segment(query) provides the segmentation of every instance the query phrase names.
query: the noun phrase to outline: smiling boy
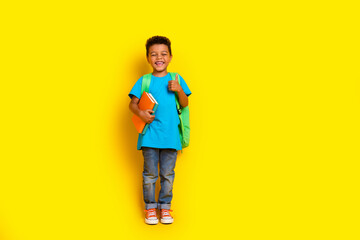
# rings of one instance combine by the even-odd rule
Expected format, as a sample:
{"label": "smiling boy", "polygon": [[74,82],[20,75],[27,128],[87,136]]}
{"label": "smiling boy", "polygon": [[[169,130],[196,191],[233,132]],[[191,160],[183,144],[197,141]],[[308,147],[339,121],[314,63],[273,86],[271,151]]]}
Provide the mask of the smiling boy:
{"label": "smiling boy", "polygon": [[[159,104],[155,116],[153,111],[149,109],[145,110],[140,110],[138,105],[141,94],[142,77],[136,82],[129,94],[131,100],[129,107],[132,112],[141,118],[144,122],[149,123],[149,127],[144,135],[139,134],[137,149],[142,151],[144,159],[143,182],[143,194],[145,205],[145,223],[150,224],[158,224],[157,209],[160,209],[161,217],[160,219],[161,223],[173,223],[173,218],[171,215],[171,201],[173,196],[172,191],[175,173],[174,170],[177,157],[177,150],[182,150],[178,126],[180,122],[176,107],[175,93],[177,93],[181,107],[186,107],[188,104],[188,97],[191,93],[184,79],[179,74],[180,82],[171,79],[170,73],[167,72],[167,68],[172,59],[171,47],[171,43],[168,38],[160,36],[155,36],[148,39],[146,43],[146,52],[147,60],[153,69],[149,90]],[[161,188],[157,202],[155,199],[155,185],[158,178],[158,163],[160,170],[160,182]]]}

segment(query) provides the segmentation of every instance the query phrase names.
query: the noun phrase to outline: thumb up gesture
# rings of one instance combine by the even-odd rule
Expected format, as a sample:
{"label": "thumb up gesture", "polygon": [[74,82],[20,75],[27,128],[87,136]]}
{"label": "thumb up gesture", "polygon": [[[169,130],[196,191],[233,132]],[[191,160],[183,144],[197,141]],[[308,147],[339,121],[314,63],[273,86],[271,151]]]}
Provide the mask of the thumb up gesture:
{"label": "thumb up gesture", "polygon": [[176,80],[172,80],[168,82],[168,89],[171,91],[176,92],[180,92],[182,89],[180,85],[179,86],[178,78],[178,74],[176,74]]}

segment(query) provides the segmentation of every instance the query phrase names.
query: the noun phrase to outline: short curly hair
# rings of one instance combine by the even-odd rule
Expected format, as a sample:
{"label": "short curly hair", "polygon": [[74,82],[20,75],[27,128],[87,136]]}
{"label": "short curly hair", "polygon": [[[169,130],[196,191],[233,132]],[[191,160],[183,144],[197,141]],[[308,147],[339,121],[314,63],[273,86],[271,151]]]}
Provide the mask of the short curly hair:
{"label": "short curly hair", "polygon": [[171,44],[170,40],[166,37],[162,36],[154,36],[150,38],[149,38],[146,43],[146,56],[150,55],[149,54],[149,49],[152,45],[157,44],[164,44],[168,46],[170,56],[172,56],[171,49]]}

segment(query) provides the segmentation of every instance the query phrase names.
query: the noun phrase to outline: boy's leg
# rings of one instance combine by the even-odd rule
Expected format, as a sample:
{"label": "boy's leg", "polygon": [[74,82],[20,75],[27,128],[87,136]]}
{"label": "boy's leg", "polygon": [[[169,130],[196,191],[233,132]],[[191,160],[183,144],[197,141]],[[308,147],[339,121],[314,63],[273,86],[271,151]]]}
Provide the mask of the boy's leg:
{"label": "boy's leg", "polygon": [[158,176],[158,171],[159,153],[159,149],[152,148],[142,147],[142,151],[144,158],[143,182],[143,194],[145,205],[145,209],[148,209],[157,208],[157,203],[155,199],[155,184],[157,180]]}
{"label": "boy's leg", "polygon": [[174,149],[160,149],[160,177],[161,189],[159,195],[158,203],[158,207],[161,209],[171,209],[172,191],[175,173],[174,171],[177,155],[177,151]]}

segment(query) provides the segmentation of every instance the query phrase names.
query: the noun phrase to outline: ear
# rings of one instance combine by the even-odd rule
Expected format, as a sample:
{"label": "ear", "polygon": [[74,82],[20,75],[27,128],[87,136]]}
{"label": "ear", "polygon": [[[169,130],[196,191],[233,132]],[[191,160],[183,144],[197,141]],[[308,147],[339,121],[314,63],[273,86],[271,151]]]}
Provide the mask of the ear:
{"label": "ear", "polygon": [[171,62],[173,56],[171,54],[170,58],[169,63]]}
{"label": "ear", "polygon": [[148,63],[150,63],[149,56],[146,57]]}

